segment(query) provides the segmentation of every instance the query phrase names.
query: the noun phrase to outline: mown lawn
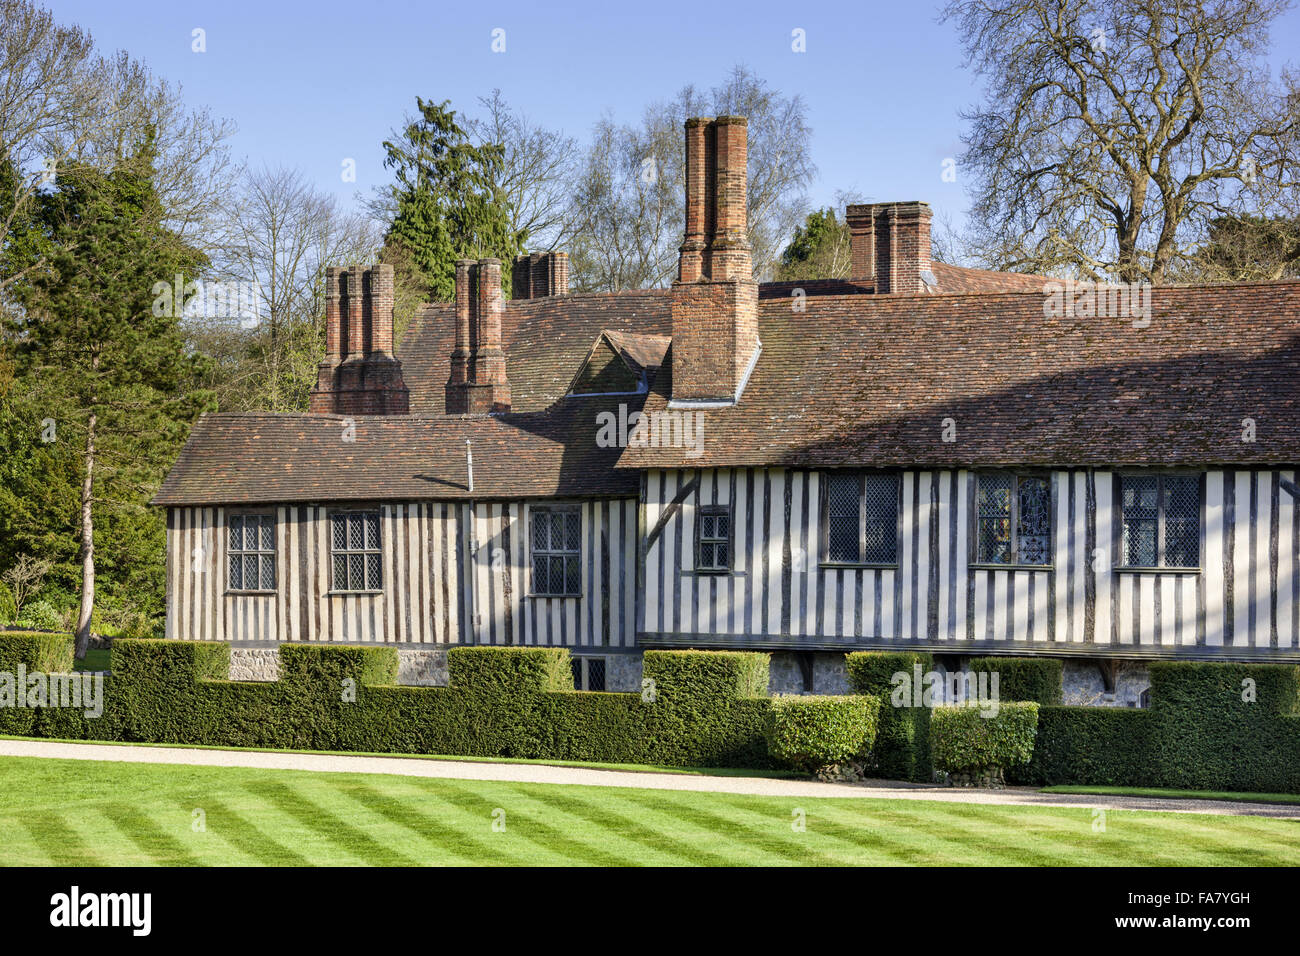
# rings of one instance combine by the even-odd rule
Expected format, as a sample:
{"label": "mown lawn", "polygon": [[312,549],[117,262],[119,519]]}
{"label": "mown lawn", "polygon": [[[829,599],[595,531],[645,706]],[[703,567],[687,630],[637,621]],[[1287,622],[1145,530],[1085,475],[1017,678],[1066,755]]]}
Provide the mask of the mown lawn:
{"label": "mown lawn", "polygon": [[[1295,865],[1300,863],[1300,822],[1240,817],[1110,811],[1100,832],[1089,809],[1006,807],[866,799],[795,799],[647,790],[440,780],[374,775],[128,764],[5,757],[0,762],[4,785],[0,800],[0,865],[204,864],[343,865],[487,864],[596,865],[943,865]],[[795,830],[796,811],[804,813],[805,831]]]}

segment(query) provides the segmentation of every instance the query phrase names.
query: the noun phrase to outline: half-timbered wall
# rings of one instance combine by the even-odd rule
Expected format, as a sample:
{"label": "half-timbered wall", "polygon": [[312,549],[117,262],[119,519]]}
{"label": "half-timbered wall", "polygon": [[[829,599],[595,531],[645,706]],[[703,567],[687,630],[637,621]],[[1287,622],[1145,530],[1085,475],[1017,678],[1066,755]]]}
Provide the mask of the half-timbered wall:
{"label": "half-timbered wall", "polygon": [[[1052,564],[1042,568],[980,566],[972,561],[974,473],[963,470],[902,472],[897,567],[828,567],[821,565],[821,485],[816,472],[754,469],[648,472],[645,525],[654,535],[645,550],[642,625],[646,642],[825,647],[852,644],[875,646],[906,639],[959,648],[963,644],[1083,649],[1083,645],[1162,649],[1227,647],[1300,652],[1300,578],[1296,568],[1300,513],[1278,479],[1295,480],[1295,471],[1209,471],[1202,480],[1201,569],[1124,570],[1120,567],[1121,525],[1114,473],[1090,470],[1052,471]],[[695,510],[711,503],[731,505],[734,555],[731,574],[697,573],[693,567]]]}
{"label": "half-timbered wall", "polygon": [[[527,503],[476,503],[414,502],[342,509],[380,511],[383,586],[377,592],[331,592],[329,506],[301,505],[255,508],[192,507],[168,509],[167,636],[198,640],[391,642],[421,644],[467,642],[619,647],[634,647],[636,503],[633,499],[578,502],[582,519],[582,595],[562,598],[532,597],[528,553]],[[239,593],[227,589],[227,518],[232,513],[275,514],[276,587],[273,593]]]}

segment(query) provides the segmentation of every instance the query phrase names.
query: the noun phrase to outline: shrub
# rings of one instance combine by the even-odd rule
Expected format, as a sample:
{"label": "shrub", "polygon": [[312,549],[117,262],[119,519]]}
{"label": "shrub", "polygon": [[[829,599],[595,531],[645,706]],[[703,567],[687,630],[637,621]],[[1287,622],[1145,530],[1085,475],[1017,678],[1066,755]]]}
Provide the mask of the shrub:
{"label": "shrub", "polygon": [[934,708],[931,720],[931,747],[935,768],[949,773],[976,774],[1000,771],[1029,762],[1033,754],[1039,708],[1035,702],[1001,703],[995,714],[986,717],[980,704],[972,704]]}
{"label": "shrub", "polygon": [[[280,649],[281,668],[295,681],[326,683],[339,688],[345,679],[353,680],[357,686],[391,685],[396,683],[399,661],[396,649],[388,646],[366,647],[347,646],[283,645]],[[218,675],[220,680],[228,677],[228,664],[226,671]]]}
{"label": "shrub", "polygon": [[0,581],[0,626],[8,625],[14,618],[15,614],[15,599],[12,591],[5,582]]}
{"label": "shrub", "polygon": [[777,761],[793,768],[814,772],[830,766],[865,758],[873,747],[880,704],[879,698],[862,695],[849,696],[778,696],[772,700],[766,732],[769,753]]}
{"label": "shrub", "polygon": [[1070,784],[1085,784],[1115,786],[1158,786],[1150,745],[1151,711],[1133,708],[1044,706],[1039,708],[1038,726],[1033,755],[1029,763],[1011,771],[1009,778],[1012,782],[1038,786]]}
{"label": "shrub", "polygon": [[452,687],[510,695],[522,693],[539,693],[574,689],[569,651],[565,648],[480,646],[452,648],[448,654],[449,679]]}
{"label": "shrub", "polygon": [[45,633],[7,632],[0,635],[0,671],[14,673],[20,663],[28,671],[40,671],[46,673],[63,673],[71,671],[74,665],[74,649],[72,638],[66,633]]}
{"label": "shrub", "polygon": [[643,675],[650,683],[643,701],[648,752],[656,755],[656,762],[688,766],[741,766],[762,767],[770,765],[764,734],[771,699],[767,696],[770,658],[766,653],[686,650],[680,651],[646,651],[643,660]]}
{"label": "shrub", "polygon": [[44,631],[57,631],[63,629],[63,618],[47,601],[39,600],[27,604],[22,610],[20,618],[14,622],[17,626],[33,630]]}
{"label": "shrub", "polygon": [[1046,705],[1060,705],[1062,701],[1062,684],[1063,664],[1059,659],[1041,658],[984,657],[971,659],[969,666],[972,673],[979,672],[998,673],[998,698],[1004,701],[1028,701]]}
{"label": "shrub", "polygon": [[895,674],[906,674],[909,682],[915,682],[918,672],[923,675],[933,669],[933,658],[928,654],[913,652],[872,652],[852,652],[846,656],[846,667],[851,687],[855,693],[878,697],[881,702],[875,746],[872,755],[873,771],[886,778],[929,782],[933,776],[929,742],[930,708],[913,706],[910,695],[895,696]]}

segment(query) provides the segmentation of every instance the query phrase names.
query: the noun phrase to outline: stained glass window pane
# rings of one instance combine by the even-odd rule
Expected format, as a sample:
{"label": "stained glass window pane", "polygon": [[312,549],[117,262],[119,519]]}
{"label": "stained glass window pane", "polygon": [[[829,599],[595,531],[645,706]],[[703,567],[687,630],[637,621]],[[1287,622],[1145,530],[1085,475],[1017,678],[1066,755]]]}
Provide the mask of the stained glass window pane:
{"label": "stained glass window pane", "polygon": [[1049,563],[1050,549],[1050,487],[1047,479],[1042,477],[1021,477],[1018,482],[1017,494],[1018,498],[1017,530],[1018,562],[1022,564],[1042,565]]}
{"label": "stained glass window pane", "polygon": [[977,534],[977,561],[981,563],[1009,563],[1011,559],[1011,500],[1014,478],[1009,475],[980,475],[978,479],[977,496],[978,529]]}

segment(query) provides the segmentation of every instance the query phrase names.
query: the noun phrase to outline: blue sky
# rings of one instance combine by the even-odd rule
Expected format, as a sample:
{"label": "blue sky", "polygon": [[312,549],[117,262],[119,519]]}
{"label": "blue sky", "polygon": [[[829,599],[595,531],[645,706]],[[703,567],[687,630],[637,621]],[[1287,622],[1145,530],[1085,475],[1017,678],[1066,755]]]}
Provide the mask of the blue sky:
{"label": "blue sky", "polygon": [[[123,48],[184,89],[186,98],[238,123],[233,152],[255,164],[294,166],[347,202],[386,179],[380,142],[422,95],[469,111],[495,87],[534,121],[585,139],[592,124],[606,111],[621,121],[636,122],[647,102],[668,98],[687,82],[706,88],[720,83],[735,63],[745,64],[782,92],[802,95],[808,105],[818,177],[810,193],[815,204],[829,204],[839,189],[881,200],[923,200],[958,220],[966,204],[959,169],[956,183],[941,180],[942,160],[960,154],[960,111],[978,96],[949,25],[937,22],[937,4],[900,2],[792,3],[654,2],[566,4],[552,2],[418,3],[391,0],[294,2],[234,0],[196,3],[158,0],[46,0],[58,19],[88,28],[103,49]],[[1293,10],[1274,29],[1274,62],[1300,48],[1300,12]],[[357,183],[343,183],[340,173],[344,158],[356,159]],[[505,29],[505,53],[492,53],[492,30]],[[206,53],[192,52],[192,30],[205,30]],[[792,52],[791,33],[805,30],[806,53]]]}

